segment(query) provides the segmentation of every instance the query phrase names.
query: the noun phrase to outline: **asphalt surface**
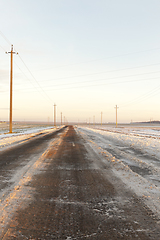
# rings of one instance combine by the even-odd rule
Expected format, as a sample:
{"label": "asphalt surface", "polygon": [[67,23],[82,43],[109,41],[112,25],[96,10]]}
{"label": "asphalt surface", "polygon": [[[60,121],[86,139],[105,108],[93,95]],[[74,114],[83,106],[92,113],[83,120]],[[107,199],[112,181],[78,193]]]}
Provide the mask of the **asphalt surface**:
{"label": "asphalt surface", "polygon": [[[102,161],[102,156],[98,155],[71,125],[57,133],[51,134],[35,140],[23,145],[0,154],[0,162],[1,172],[4,178],[10,169],[19,168],[19,164],[24,164],[31,159],[30,155],[35,155],[38,159],[44,151],[48,149],[44,156],[42,166],[36,174],[33,174],[29,181],[24,184],[22,193],[29,190],[29,195],[26,194],[16,206],[14,213],[4,227],[0,234],[1,239],[63,239],[83,239],[92,240],[135,239],[141,239],[145,240],[152,239],[160,239],[159,229],[156,218],[147,206],[117,178],[113,174],[112,169]],[[9,183],[6,181],[5,185],[1,186],[2,189],[9,187]],[[21,198],[21,196],[15,195],[17,201]]]}

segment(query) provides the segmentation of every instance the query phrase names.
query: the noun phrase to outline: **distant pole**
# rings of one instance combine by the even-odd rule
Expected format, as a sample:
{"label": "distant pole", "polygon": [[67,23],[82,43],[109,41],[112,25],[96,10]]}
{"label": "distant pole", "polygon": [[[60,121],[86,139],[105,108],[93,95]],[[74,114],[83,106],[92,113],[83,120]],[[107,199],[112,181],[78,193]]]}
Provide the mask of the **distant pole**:
{"label": "distant pole", "polygon": [[54,104],[54,126],[56,126],[56,104]]}
{"label": "distant pole", "polygon": [[9,126],[10,131],[8,132],[12,133],[12,92],[13,78],[13,54],[19,54],[15,52],[13,52],[13,45],[11,45],[11,52],[7,52],[5,53],[10,53],[11,55],[11,62],[10,77],[10,128]]}
{"label": "distant pole", "polygon": [[101,127],[102,125],[102,115],[103,113],[101,111]]}
{"label": "distant pole", "polygon": [[95,116],[93,116],[93,124],[95,127]]}
{"label": "distant pole", "polygon": [[64,126],[65,124],[65,115],[64,117]]}
{"label": "distant pole", "polygon": [[90,124],[90,117],[89,119],[89,126]]}
{"label": "distant pole", "polygon": [[116,108],[116,128],[117,126],[117,109],[120,107],[117,107],[117,104],[115,108]]}
{"label": "distant pole", "polygon": [[152,118],[150,118],[150,125],[152,122]]}
{"label": "distant pole", "polygon": [[61,126],[62,124],[62,111],[61,113]]}

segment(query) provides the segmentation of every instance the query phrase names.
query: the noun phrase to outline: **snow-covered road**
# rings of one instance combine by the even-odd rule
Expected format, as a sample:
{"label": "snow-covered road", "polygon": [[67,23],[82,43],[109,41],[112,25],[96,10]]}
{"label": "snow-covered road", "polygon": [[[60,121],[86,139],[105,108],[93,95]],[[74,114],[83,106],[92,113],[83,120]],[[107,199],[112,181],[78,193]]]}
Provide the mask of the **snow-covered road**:
{"label": "snow-covered road", "polygon": [[148,206],[156,215],[160,217],[160,133],[159,129],[137,128],[116,128],[112,127],[100,128],[96,128],[80,127],[76,130],[81,133],[86,141],[91,145],[94,150],[99,152],[103,156],[102,159],[105,162],[109,162],[115,175],[119,177],[126,185],[140,197],[143,199]]}

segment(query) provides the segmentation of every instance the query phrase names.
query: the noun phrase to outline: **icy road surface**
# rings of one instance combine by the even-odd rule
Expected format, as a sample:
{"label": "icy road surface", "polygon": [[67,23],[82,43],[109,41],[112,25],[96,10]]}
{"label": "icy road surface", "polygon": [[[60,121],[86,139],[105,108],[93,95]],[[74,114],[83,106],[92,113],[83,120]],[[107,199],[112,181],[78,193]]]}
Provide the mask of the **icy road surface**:
{"label": "icy road surface", "polygon": [[131,189],[143,200],[158,217],[160,217],[160,133],[160,129],[138,128],[114,128],[116,127],[92,128],[84,127],[82,128],[78,128],[77,132],[78,131],[83,135],[84,139],[91,143],[89,144],[106,158],[104,161],[109,162],[112,167],[112,171]]}

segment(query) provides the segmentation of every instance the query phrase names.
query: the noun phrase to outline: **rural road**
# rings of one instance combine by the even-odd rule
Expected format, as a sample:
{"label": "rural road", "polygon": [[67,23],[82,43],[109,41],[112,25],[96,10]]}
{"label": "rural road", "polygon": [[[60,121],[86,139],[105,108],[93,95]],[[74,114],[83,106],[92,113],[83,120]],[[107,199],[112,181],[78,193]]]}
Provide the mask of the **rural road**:
{"label": "rural road", "polygon": [[149,208],[129,189],[125,185],[122,181],[115,176],[110,167],[106,162],[102,161],[102,157],[92,149],[76,128],[70,126],[51,133],[37,137],[23,144],[0,153],[0,190],[1,208],[0,214],[1,220],[0,235],[0,239],[4,240],[13,239],[39,239],[43,240],[60,239],[72,240],[77,239],[98,240],[139,239],[146,240],[153,239],[157,240],[160,239],[160,232],[158,227],[156,218]]}

